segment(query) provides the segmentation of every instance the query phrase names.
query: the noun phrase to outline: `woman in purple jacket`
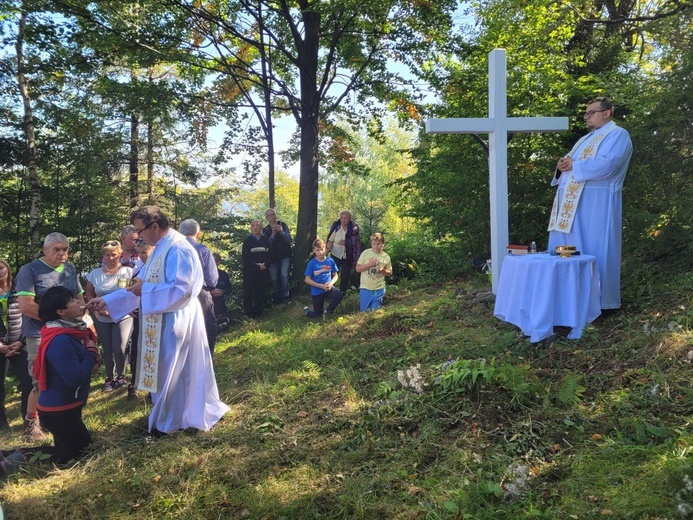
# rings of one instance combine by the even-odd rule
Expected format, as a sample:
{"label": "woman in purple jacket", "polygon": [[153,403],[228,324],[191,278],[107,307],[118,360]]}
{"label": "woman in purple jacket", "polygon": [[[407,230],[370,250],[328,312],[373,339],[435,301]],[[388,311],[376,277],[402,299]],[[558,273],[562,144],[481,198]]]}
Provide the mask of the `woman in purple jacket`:
{"label": "woman in purple jacket", "polygon": [[333,223],[329,231],[327,239],[327,250],[335,262],[339,270],[340,282],[340,291],[344,293],[350,288],[350,276],[352,268],[356,265],[361,252],[361,244],[358,225],[353,222],[350,210],[342,210],[339,215],[339,219]]}

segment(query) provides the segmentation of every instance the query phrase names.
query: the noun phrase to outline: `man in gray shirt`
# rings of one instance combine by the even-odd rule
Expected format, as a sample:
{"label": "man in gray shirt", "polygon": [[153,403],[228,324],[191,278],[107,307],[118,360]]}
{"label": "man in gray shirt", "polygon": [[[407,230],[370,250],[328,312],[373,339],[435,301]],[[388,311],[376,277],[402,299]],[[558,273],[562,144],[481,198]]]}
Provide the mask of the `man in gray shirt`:
{"label": "man in gray shirt", "polygon": [[74,266],[67,262],[69,247],[69,242],[66,236],[55,231],[45,237],[43,247],[43,256],[21,267],[15,279],[15,284],[18,300],[19,309],[23,316],[22,333],[26,339],[26,347],[28,356],[29,370],[35,387],[29,396],[25,421],[26,428],[24,434],[29,441],[40,441],[44,435],[39,423],[37,408],[39,394],[38,385],[33,374],[33,366],[40,341],[40,331],[44,324],[38,315],[38,303],[47,290],[54,286],[62,286],[71,290],[80,302],[80,306],[84,306],[83,291]]}

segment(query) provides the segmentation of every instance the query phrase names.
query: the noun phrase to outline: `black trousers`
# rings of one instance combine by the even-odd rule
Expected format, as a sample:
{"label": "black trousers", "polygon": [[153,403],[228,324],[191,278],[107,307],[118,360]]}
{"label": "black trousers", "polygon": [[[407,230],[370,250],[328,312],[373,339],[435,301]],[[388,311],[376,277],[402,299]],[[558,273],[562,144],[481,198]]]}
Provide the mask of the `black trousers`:
{"label": "black trousers", "polygon": [[311,295],[313,306],[313,310],[307,310],[307,316],[312,317],[319,317],[323,315],[323,311],[325,299],[329,299],[330,303],[325,311],[329,314],[332,314],[345,295],[340,291],[334,288],[333,288],[328,292],[324,292],[318,295]]}
{"label": "black trousers", "polygon": [[21,408],[22,418],[25,418],[27,411],[27,406],[29,395],[33,388],[32,379],[28,369],[28,357],[26,349],[22,348],[16,356],[6,357],[0,354],[0,418],[6,419],[5,401],[6,393],[4,382],[8,363],[13,366],[17,380],[18,380],[21,394]]}
{"label": "black trousers", "polygon": [[336,265],[339,270],[339,288],[341,292],[345,292],[349,289],[350,285],[350,277],[353,265],[348,259],[339,259],[335,257],[332,257]]}
{"label": "black trousers", "polygon": [[205,325],[206,333],[211,354],[214,354],[215,345],[218,332],[214,302],[210,291],[203,288],[199,294],[198,299],[201,305],[203,313]]}
{"label": "black trousers", "polygon": [[268,270],[256,271],[244,270],[243,283],[243,305],[245,314],[251,317],[256,317],[261,315],[264,308],[265,296],[268,280]]}
{"label": "black trousers", "polygon": [[40,451],[45,454],[51,454],[51,461],[57,464],[64,464],[81,456],[92,442],[91,436],[82,420],[82,406],[59,412],[46,412],[39,409],[40,424],[54,436],[54,446],[44,446],[37,448],[23,451],[28,455],[35,451]]}

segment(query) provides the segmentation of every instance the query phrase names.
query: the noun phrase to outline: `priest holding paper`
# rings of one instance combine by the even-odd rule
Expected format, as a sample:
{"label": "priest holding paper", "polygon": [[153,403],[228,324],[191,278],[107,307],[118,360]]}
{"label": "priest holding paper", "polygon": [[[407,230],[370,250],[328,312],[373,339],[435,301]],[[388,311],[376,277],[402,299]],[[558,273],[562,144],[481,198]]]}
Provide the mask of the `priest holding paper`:
{"label": "priest holding paper", "polygon": [[568,155],[558,161],[556,172],[551,184],[558,187],[551,214],[549,228],[549,251],[560,245],[572,245],[582,252],[596,257],[600,272],[602,309],[617,309],[621,307],[620,293],[621,238],[622,232],[622,189],[632,152],[632,144],[628,132],[613,122],[613,104],[608,98],[599,97],[588,102],[584,116],[589,133],[578,141]]}
{"label": "priest holding paper", "polygon": [[98,311],[106,307],[114,318],[128,314],[139,307],[140,311],[141,343],[138,354],[138,389],[151,392],[153,405],[149,418],[149,432],[154,437],[188,428],[208,431],[230,409],[219,398],[205,327],[203,313],[198,299],[204,280],[198,254],[183,235],[170,228],[167,216],[156,206],[145,206],[135,211],[130,218],[140,239],[157,248],[130,287],[90,301],[88,307]]}

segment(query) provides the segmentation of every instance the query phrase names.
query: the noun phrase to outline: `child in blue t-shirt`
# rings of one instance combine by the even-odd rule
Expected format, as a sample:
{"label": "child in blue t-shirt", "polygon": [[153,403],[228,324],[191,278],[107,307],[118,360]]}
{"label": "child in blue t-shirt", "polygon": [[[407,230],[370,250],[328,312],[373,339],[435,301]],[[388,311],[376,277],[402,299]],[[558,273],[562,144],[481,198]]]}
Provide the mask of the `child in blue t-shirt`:
{"label": "child in blue t-shirt", "polygon": [[311,286],[311,295],[313,306],[313,311],[306,307],[304,309],[305,314],[310,317],[318,317],[323,315],[323,311],[324,303],[326,298],[330,300],[330,303],[324,314],[332,314],[343,298],[343,293],[333,287],[338,278],[338,269],[333,259],[326,257],[326,246],[324,241],[320,239],[316,239],[312,245],[315,257],[308,262],[305,272],[305,282]]}

